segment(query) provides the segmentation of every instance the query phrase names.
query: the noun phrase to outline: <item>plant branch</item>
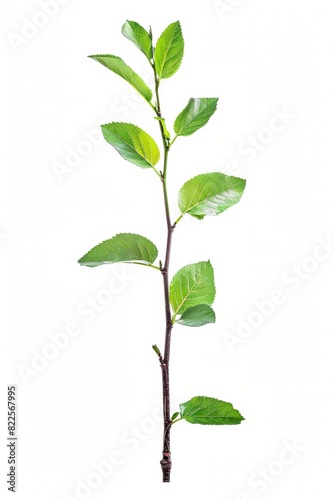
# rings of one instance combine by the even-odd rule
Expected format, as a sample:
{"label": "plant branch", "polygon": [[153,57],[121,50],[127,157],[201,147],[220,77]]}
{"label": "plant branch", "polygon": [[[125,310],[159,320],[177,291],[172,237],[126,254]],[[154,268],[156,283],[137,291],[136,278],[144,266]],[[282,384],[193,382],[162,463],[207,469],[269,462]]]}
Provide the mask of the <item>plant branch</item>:
{"label": "plant branch", "polygon": [[[171,426],[170,411],[169,363],[170,355],[172,323],[169,293],[169,269],[173,231],[175,226],[172,226],[170,214],[168,198],[167,180],[168,157],[170,146],[169,138],[165,134],[163,123],[159,119],[159,125],[164,151],[164,158],[163,171],[161,177],[165,210],[165,215],[167,227],[167,237],[165,259],[161,269],[163,283],[165,306],[165,337],[164,356],[160,360],[162,374],[163,396],[163,403],[164,425],[162,459],[160,462],[163,475],[163,482],[170,482],[170,473],[172,465],[170,447],[170,430]],[[152,64],[154,74],[156,102],[156,113],[157,117],[161,118],[161,109],[159,91],[159,86],[160,82],[158,78],[154,64]]]}

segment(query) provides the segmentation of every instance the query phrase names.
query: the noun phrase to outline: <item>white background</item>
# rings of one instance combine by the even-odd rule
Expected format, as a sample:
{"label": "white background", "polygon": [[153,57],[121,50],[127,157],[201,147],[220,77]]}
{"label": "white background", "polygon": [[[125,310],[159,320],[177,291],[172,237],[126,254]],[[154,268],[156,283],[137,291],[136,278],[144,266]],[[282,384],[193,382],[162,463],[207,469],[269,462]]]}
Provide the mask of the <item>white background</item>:
{"label": "white background", "polygon": [[[2,126],[0,239],[2,328],[1,373],[1,495],[6,494],[6,386],[13,383],[18,385],[18,500],[85,498],[75,493],[78,482],[93,478],[94,463],[105,462],[113,452],[119,452],[121,461],[96,489],[85,492],[88,499],[123,498],[129,492],[154,498],[171,494],[227,500],[318,498],[332,490],[331,373],[333,350],[333,248],[314,260],[320,239],[333,241],[333,69],[333,39],[331,2],[246,0],[242,1],[143,2],[67,1],[51,16],[44,15],[39,1],[2,1]],[[190,97],[219,96],[219,109],[206,127],[189,138],[178,138],[170,156],[170,195],[173,217],[177,218],[177,191],[184,181],[201,172],[220,171],[248,179],[243,201],[219,217],[182,220],[175,233],[171,274],[187,263],[210,259],[215,269],[217,324],[199,329],[176,327],[173,333],[171,368],[172,408],[196,395],[214,396],[233,403],[247,419],[239,427],[202,427],[179,422],[172,431],[173,468],[171,485],[160,485],[161,425],[158,421],[161,395],[160,369],[151,344],[163,345],[163,307],[161,278],[155,270],[127,265],[86,269],[75,263],[89,248],[121,231],[137,232],[154,240],[163,256],[165,233],[160,185],[155,174],[123,161],[101,137],[60,176],[59,164],[66,165],[66,156],[86,140],[85,134],[110,121],[129,121],[141,126],[159,141],[158,127],[149,108],[125,82],[85,56],[96,53],[110,53],[121,56],[142,76],[150,70],[143,55],[121,35],[121,25],[128,18],[153,27],[155,39],[170,22],[180,19],[187,48],[178,74],[161,85],[162,110],[169,126]],[[78,325],[77,335],[33,373],[34,356],[51,343],[50,334],[63,333],[70,323]],[[281,291],[282,304],[267,306],[270,316],[257,312],[261,301],[269,301],[275,288]],[[279,132],[267,132],[275,114],[285,111],[290,117]],[[100,303],[117,270],[124,278],[116,279],[109,305]],[[259,137],[261,151],[245,154],[245,145],[251,137]],[[299,447],[294,457],[281,451],[294,441]],[[87,301],[97,297],[99,311],[93,312]],[[240,323],[248,324],[246,335],[240,337]],[[255,485],[262,468],[268,477]],[[232,347],[227,332],[240,342]],[[132,436],[139,426],[140,437]]]}

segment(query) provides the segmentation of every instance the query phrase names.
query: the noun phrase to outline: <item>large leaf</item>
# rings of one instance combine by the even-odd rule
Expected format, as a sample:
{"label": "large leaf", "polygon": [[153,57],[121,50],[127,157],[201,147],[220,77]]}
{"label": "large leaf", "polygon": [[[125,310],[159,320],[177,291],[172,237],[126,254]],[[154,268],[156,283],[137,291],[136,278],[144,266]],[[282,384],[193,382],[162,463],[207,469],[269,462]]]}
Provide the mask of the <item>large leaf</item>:
{"label": "large leaf", "polygon": [[194,327],[199,327],[211,323],[215,323],[215,314],[213,310],[209,305],[205,304],[200,304],[189,308],[185,310],[181,317],[176,322],[185,326]]}
{"label": "large leaf", "polygon": [[135,125],[121,122],[112,122],[114,123],[106,124],[101,126],[104,137],[107,142],[113,146],[124,159],[142,168],[149,168],[154,166],[159,161],[160,153],[157,145],[151,136]]}
{"label": "large leaf", "polygon": [[116,235],[112,238],[101,243],[94,247],[89,251],[79,260],[79,264],[91,267],[95,267],[104,264],[119,262],[137,262],[147,264],[153,264],[158,255],[158,251],[155,245],[148,239],[140,235],[129,233],[121,233]]}
{"label": "large leaf", "polygon": [[186,182],[181,188],[179,194],[178,203],[182,214],[187,213],[199,219],[207,215],[217,215],[239,202],[245,188],[246,180],[216,172],[198,175]]}
{"label": "large leaf", "polygon": [[214,300],[215,294],[214,275],[213,268],[210,261],[186,265],[178,271],[173,278],[170,285],[170,299],[175,315],[184,313],[189,308],[201,304],[211,305]]}
{"label": "large leaf", "polygon": [[99,62],[112,71],[120,76],[124,79],[131,85],[150,103],[152,99],[152,91],[146,84],[139,75],[134,72],[121,58],[113,55],[93,55],[89,57]]}
{"label": "large leaf", "polygon": [[152,40],[149,34],[141,25],[134,21],[126,21],[122,27],[122,31],[123,35],[135,44],[146,56],[150,61],[153,57],[153,53]]}
{"label": "large leaf", "polygon": [[174,131],[179,136],[187,136],[192,134],[207,124],[210,118],[216,110],[217,106],[218,98],[191,98],[186,106],[176,119],[174,125]]}
{"label": "large leaf", "polygon": [[193,398],[189,401],[180,405],[180,416],[188,422],[195,424],[210,425],[233,425],[240,424],[244,419],[238,410],[234,409],[231,403],[228,403],[214,398],[202,396],[198,396]]}
{"label": "large leaf", "polygon": [[156,71],[159,78],[169,78],[178,70],[181,64],[184,52],[184,42],[180,22],[176,21],[168,26],[158,39],[154,53],[154,59]]}

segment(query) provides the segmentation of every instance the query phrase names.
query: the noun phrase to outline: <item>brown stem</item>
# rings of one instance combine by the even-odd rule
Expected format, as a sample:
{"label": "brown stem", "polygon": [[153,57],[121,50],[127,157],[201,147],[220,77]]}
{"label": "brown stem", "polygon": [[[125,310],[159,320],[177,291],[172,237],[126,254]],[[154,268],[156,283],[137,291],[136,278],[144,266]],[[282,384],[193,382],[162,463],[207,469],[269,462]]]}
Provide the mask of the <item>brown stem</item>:
{"label": "brown stem", "polygon": [[161,361],[163,392],[163,407],[164,423],[163,446],[163,457],[160,463],[161,465],[163,476],[163,482],[170,482],[170,473],[172,465],[170,446],[170,430],[171,426],[170,413],[170,398],[169,375],[169,367],[172,323],[169,296],[169,282],[168,275],[170,256],[173,228],[170,226],[168,230],[165,264],[161,271],[162,272],[164,289],[166,325],[164,357]]}

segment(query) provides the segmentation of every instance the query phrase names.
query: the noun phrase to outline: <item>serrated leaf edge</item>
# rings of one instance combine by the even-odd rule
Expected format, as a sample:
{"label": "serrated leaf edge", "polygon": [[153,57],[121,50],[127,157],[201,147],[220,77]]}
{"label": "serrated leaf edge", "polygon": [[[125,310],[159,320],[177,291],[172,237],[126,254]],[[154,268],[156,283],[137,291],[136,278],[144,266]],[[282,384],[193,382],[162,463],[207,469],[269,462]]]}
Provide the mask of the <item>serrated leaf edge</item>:
{"label": "serrated leaf edge", "polygon": [[[225,174],[222,172],[209,172],[205,173],[199,174],[187,180],[181,187],[179,191],[179,197],[180,195],[181,189],[188,183],[198,177],[205,175],[215,175],[217,174],[225,176],[231,178],[244,181],[245,182],[245,186],[243,191],[240,196],[240,200],[241,199],[244,193],[247,182],[247,180],[243,178],[238,177],[229,175],[230,174]],[[191,207],[185,212],[184,213],[181,209],[182,216],[190,212],[189,211],[198,205],[199,203],[196,204]],[[194,217],[199,219],[201,220],[207,215],[202,215],[200,216],[196,214]],[[201,203],[204,201],[202,199]],[[214,215],[218,215],[220,214],[216,214]],[[188,214],[191,215],[193,214]]]}
{"label": "serrated leaf edge", "polygon": [[[207,100],[211,99],[215,99],[216,101],[214,110],[212,114],[209,118],[207,122],[208,124],[208,122],[217,109],[219,98],[217,97],[190,97],[187,104],[181,111],[177,116],[174,121],[174,127],[175,127],[175,124],[179,117],[185,110],[189,104],[191,100],[201,99],[205,99]],[[175,131],[175,128],[174,128],[174,132],[175,132],[177,137],[182,137],[182,135],[181,135]],[[200,127],[201,128],[206,125],[206,124]]]}
{"label": "serrated leaf edge", "polygon": [[[179,66],[180,67],[182,63],[184,55],[184,40],[182,28],[180,21],[179,20],[169,24],[161,34],[158,39],[156,45],[157,46],[159,42],[164,33],[170,25],[178,23],[180,29],[183,42],[183,51]],[[165,57],[163,66],[162,67],[166,66],[165,65],[166,57]],[[159,75],[159,78],[163,79],[167,77],[164,77]],[[173,76],[176,73],[177,69],[172,75],[169,76]],[[162,72],[163,74],[163,71]]]}
{"label": "serrated leaf edge", "polygon": [[153,97],[153,93],[151,89],[142,78],[139,74],[134,71],[124,60],[122,57],[113,55],[114,54],[95,54],[93,55],[86,56],[89,58],[95,60],[101,64],[103,65],[103,64],[95,58],[102,57],[107,57],[121,60],[133,73],[136,77],[138,77],[141,81],[146,87],[150,94],[150,98],[145,97],[136,87],[122,76],[112,70],[109,71],[111,71],[119,76],[133,87],[150,105]]}
{"label": "serrated leaf edge", "polygon": [[[127,19],[126,20],[123,24],[121,30],[121,32],[125,38],[126,38],[134,44],[145,56],[149,61],[151,61],[153,57],[153,44],[151,44],[151,47],[152,57],[149,57],[144,51],[144,50],[135,43],[123,33],[123,30],[126,24],[131,22],[136,24],[146,31],[146,33],[150,36],[149,32],[139,23],[136,21],[135,21]],[[152,43],[152,38],[151,41]]]}
{"label": "serrated leaf edge", "polygon": [[[207,304],[197,304],[197,305],[189,307],[181,314],[179,318],[174,321],[182,326],[195,327],[207,326],[205,325],[209,324],[214,324],[216,321],[216,316],[215,312],[211,306]],[[192,309],[197,307],[200,306],[205,306],[209,307],[212,311],[214,316],[214,321],[206,323],[205,323],[202,325],[187,325],[183,323],[180,323],[180,321],[185,313],[190,309]]]}
{"label": "serrated leaf edge", "polygon": [[[134,149],[132,145],[127,143],[124,139],[119,136],[121,140],[131,148],[139,156],[146,162],[149,167],[149,168],[153,168],[159,161],[161,156],[160,150],[154,138],[148,133],[140,127],[132,123],[126,122],[112,122],[104,124],[100,126],[102,130],[102,134],[103,132],[103,127],[107,127],[106,126],[115,124],[116,125],[129,125],[130,127],[134,127],[142,132],[148,136],[154,143],[159,153],[159,155],[158,159],[156,163],[152,164],[143,156],[135,149]],[[117,149],[113,146],[121,157],[123,159],[126,161],[130,161],[125,159]],[[106,141],[105,137],[104,138]]]}
{"label": "serrated leaf edge", "polygon": [[[179,405],[180,409],[180,416],[184,419],[186,420],[186,417],[184,417],[183,412],[183,405],[184,405],[188,403],[193,399],[198,398],[207,398],[215,401],[219,403],[222,403],[231,405],[231,410],[229,411],[236,411],[239,413],[240,417],[240,422],[246,419],[241,415],[241,414],[239,410],[235,408],[234,407],[232,403],[226,401],[220,400],[216,398],[208,396],[195,396],[185,403],[182,403]],[[194,415],[196,413],[195,411],[192,415],[188,415],[190,416]],[[200,410],[199,408],[198,412]]]}
{"label": "serrated leaf edge", "polygon": [[[184,269],[184,268],[199,264],[210,264],[213,272],[213,277],[214,275],[214,269],[212,265],[210,260],[206,261],[200,261],[195,263],[189,264],[186,265],[182,267],[176,272],[171,281],[171,285],[176,275]],[[186,296],[182,301],[177,310],[178,311],[174,311],[174,315],[173,318],[175,321],[175,318],[178,313],[178,312],[184,303],[189,294],[191,290],[189,290]],[[212,301],[211,304],[213,303],[216,295],[216,289],[214,280],[213,279],[214,296]]]}
{"label": "serrated leaf edge", "polygon": [[[147,240],[154,246],[157,255],[153,261],[153,263],[156,259],[158,255],[158,249],[154,243],[148,238],[142,235],[135,233],[118,233],[113,236],[99,243],[86,252],[77,262],[81,265],[86,265],[89,263],[87,262],[81,262],[88,254],[99,246],[109,241],[118,236],[122,236],[126,235],[133,236],[138,236]],[[138,260],[132,260],[128,261],[116,261],[120,263],[143,262],[147,262],[148,264],[152,264],[151,262]],[[104,261],[100,263],[103,264],[109,264],[113,262],[108,261]]]}

